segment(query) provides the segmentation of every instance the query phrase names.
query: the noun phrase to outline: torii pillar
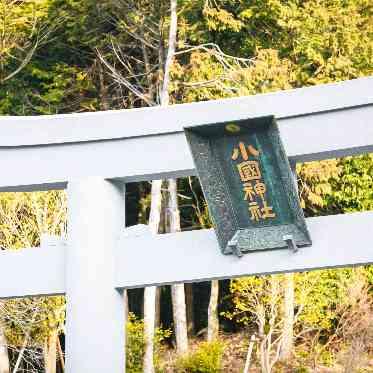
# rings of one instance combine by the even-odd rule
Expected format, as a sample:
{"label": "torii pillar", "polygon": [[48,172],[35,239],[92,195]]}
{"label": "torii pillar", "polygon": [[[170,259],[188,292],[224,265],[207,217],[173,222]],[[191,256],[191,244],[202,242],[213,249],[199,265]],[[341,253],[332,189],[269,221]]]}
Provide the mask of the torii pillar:
{"label": "torii pillar", "polygon": [[67,188],[68,196],[68,241],[65,266],[66,270],[66,287],[67,309],[66,334],[66,372],[71,373],[123,373],[125,369],[124,338],[124,309],[122,293],[114,288],[114,251],[125,222],[124,193],[124,188],[108,180],[95,177],[70,181]]}

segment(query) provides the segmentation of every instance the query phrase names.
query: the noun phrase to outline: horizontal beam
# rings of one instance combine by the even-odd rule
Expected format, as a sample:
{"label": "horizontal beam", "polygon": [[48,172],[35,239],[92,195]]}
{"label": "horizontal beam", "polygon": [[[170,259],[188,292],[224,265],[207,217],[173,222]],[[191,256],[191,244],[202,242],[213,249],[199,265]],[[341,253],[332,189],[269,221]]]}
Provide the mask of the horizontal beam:
{"label": "horizontal beam", "polygon": [[[95,176],[116,179],[121,179],[126,182],[172,177],[181,177],[195,174],[194,164],[183,132],[158,135],[99,141],[50,145],[11,147],[0,147],[0,191],[26,191],[64,188],[70,179]],[[342,110],[284,119],[278,121],[279,126],[286,153],[292,161],[298,162],[331,158],[364,153],[373,151],[373,127],[370,122],[373,115],[373,105],[367,106],[348,108]],[[165,116],[163,121],[177,121],[177,118]]]}
{"label": "horizontal beam", "polygon": [[286,250],[265,251],[249,253],[240,258],[230,255],[222,255],[219,251],[215,235],[213,230],[204,230],[154,236],[152,235],[128,237],[123,237],[117,253],[116,263],[117,263],[115,284],[116,288],[134,288],[146,285],[157,285],[231,278],[243,276],[288,272],[298,272],[323,268],[330,268],[369,264],[373,264],[373,249],[371,243],[373,220],[373,212],[366,212],[342,215],[308,218],[307,223],[313,242],[311,247],[302,248],[296,253]]}
{"label": "horizontal beam", "polygon": [[273,115],[279,120],[283,119],[368,105],[373,104],[373,93],[371,88],[373,84],[373,77],[367,77],[348,81],[243,97],[185,104],[174,105],[167,107],[158,107],[73,114],[17,117],[7,116],[0,118],[0,147],[12,147],[93,141],[156,135],[179,132],[183,131],[183,127],[211,123]]}
{"label": "horizontal beam", "polygon": [[247,97],[170,106],[166,108],[149,108],[66,115],[31,117],[4,117],[0,119],[0,168],[2,172],[0,191],[27,191],[65,188],[68,181],[77,178],[97,176],[112,179],[120,179],[126,182],[172,177],[181,177],[195,174],[194,164],[183,131],[183,126],[240,119],[274,114],[277,118],[286,153],[293,162],[316,160],[373,152],[373,128],[370,121],[373,116],[373,96],[371,88],[373,77],[344,82]]}
{"label": "horizontal beam", "polygon": [[[307,222],[313,241],[313,246],[301,249],[296,254],[287,250],[265,251],[247,254],[239,259],[231,255],[222,255],[219,251],[215,235],[213,230],[199,230],[172,234],[156,235],[145,235],[143,230],[129,236],[123,236],[119,243],[115,259],[116,267],[113,288],[133,288],[156,284],[157,285],[184,282],[189,282],[286,272],[295,272],[322,268],[347,267],[345,266],[373,264],[373,249],[371,245],[371,229],[373,221],[373,212],[351,214],[312,218],[308,218]],[[65,290],[65,245],[62,240],[59,244],[46,245],[41,248],[33,248],[16,251],[0,251],[0,298],[63,294]]]}
{"label": "horizontal beam", "polygon": [[373,127],[371,124],[371,120],[373,113],[373,102],[372,105],[363,107],[356,107],[333,112],[321,113],[304,117],[289,118],[279,122],[280,131],[287,155],[295,162],[302,162],[335,158],[373,152]]}
{"label": "horizontal beam", "polygon": [[63,294],[65,291],[65,248],[62,244],[55,247],[28,248],[16,251],[0,251],[0,298],[12,298],[29,296],[54,295]]}

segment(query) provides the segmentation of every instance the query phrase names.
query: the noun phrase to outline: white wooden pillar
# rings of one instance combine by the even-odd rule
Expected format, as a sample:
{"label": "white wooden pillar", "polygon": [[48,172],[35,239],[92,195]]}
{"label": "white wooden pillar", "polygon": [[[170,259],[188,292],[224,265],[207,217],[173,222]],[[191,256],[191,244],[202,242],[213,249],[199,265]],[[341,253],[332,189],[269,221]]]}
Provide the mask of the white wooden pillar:
{"label": "white wooden pillar", "polygon": [[66,259],[66,286],[67,308],[66,337],[66,373],[124,373],[125,369],[124,356],[124,311],[122,295],[114,287],[114,250],[118,242],[120,232],[124,227],[125,218],[124,199],[124,188],[101,178],[87,178],[72,181],[68,183],[68,245]]}

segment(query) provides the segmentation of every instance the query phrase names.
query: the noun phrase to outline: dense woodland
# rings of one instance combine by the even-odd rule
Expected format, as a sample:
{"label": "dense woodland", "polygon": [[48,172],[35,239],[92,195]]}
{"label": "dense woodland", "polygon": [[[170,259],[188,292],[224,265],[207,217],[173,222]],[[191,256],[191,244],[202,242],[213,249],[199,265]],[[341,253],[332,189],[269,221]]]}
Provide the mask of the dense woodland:
{"label": "dense woodland", "polygon": [[[352,79],[373,74],[373,0],[19,0],[0,0],[0,115],[42,115],[176,104],[254,94]],[[347,372],[373,372],[373,267],[364,267],[270,276],[132,290],[126,294],[126,364],[128,372]],[[65,302],[63,297],[4,300],[0,301],[0,373],[39,372],[55,373],[64,371],[64,338]],[[348,213],[373,209],[373,154],[296,165],[300,199],[306,216]],[[212,227],[197,177],[127,184],[127,225],[149,224],[153,232],[163,233]],[[39,245],[40,235],[47,232],[62,235],[66,233],[66,197],[63,191],[0,194],[0,245],[3,250],[15,250]]]}

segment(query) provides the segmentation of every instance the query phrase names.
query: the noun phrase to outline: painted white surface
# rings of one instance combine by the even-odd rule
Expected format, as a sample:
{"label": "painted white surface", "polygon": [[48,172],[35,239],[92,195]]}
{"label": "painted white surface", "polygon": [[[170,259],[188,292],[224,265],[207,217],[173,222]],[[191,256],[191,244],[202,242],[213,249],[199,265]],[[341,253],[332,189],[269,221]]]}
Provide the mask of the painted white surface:
{"label": "painted white surface", "polygon": [[189,126],[224,121],[258,117],[272,114],[280,119],[365,105],[373,103],[373,76],[342,82],[251,96],[195,103],[175,105],[163,108],[158,107],[75,114],[23,117],[13,117],[7,116],[0,118],[0,146],[15,146],[75,142],[153,135],[182,131],[184,126]]}
{"label": "painted white surface", "polygon": [[141,287],[145,285],[166,284],[238,277],[247,275],[302,271],[321,268],[327,268],[369,264],[373,263],[373,245],[371,237],[373,228],[373,212],[340,215],[312,218],[306,219],[313,242],[312,247],[300,248],[298,252],[294,253],[287,249],[257,252],[246,254],[241,258],[230,255],[225,256],[220,253],[213,229],[153,236],[133,237],[123,237],[117,252],[116,278],[115,283],[116,287]]}
{"label": "painted white surface", "polygon": [[297,162],[319,160],[330,158],[340,157],[369,152],[373,152],[373,102],[372,105],[363,107],[356,107],[343,110],[317,114],[309,116],[289,118],[280,122],[279,126],[282,140],[288,156],[290,158]]}
{"label": "painted white surface", "polygon": [[114,250],[118,242],[120,232],[124,227],[124,197],[123,188],[119,187],[108,181],[98,178],[70,181],[68,187],[69,218],[68,231],[68,244],[66,254],[66,264],[65,268],[67,309],[66,328],[66,371],[70,373],[123,373],[125,369],[124,360],[124,307],[122,293],[113,288],[114,272]]}
{"label": "painted white surface", "polygon": [[0,168],[2,172],[0,180],[0,191],[26,189],[19,186],[34,185],[34,189],[39,189],[37,185],[58,183],[64,187],[68,180],[75,178],[92,177],[116,178],[128,176],[127,180],[131,179],[146,178],[146,175],[168,174],[172,171],[181,171],[189,168],[189,174],[194,168],[194,164],[183,133],[175,134],[120,140],[59,145],[12,148],[0,148]]}
{"label": "painted white surface", "polygon": [[49,295],[63,294],[65,291],[65,273],[64,269],[65,251],[65,246],[61,245],[57,247],[46,247],[28,248],[17,251],[0,251],[0,298],[21,297],[26,296]]}
{"label": "painted white surface", "polygon": [[[0,191],[15,190],[39,190],[65,187],[68,180],[74,178],[95,176],[109,178],[121,178],[126,181],[150,180],[159,178],[178,177],[195,174],[194,164],[183,132],[123,139],[41,146],[21,147],[0,147],[0,167],[2,174],[0,180]],[[287,155],[294,161],[323,159],[366,152],[373,152],[373,105],[361,107],[355,107],[337,111],[285,119],[278,122]],[[177,118],[165,117],[164,121],[176,122]]]}
{"label": "painted white surface", "polygon": [[25,117],[0,117],[0,167],[2,174],[0,181],[0,191],[44,190],[65,187],[71,178],[98,177],[121,179],[127,182],[172,177],[180,177],[195,174],[194,165],[183,131],[183,126],[274,114],[277,118],[286,153],[292,161],[316,160],[363,153],[373,151],[373,76],[344,82],[253,96],[172,106],[66,115]]}
{"label": "painted white surface", "polygon": [[[141,234],[135,229],[122,231],[115,247],[115,258],[114,275],[110,283],[110,287],[139,287],[152,284],[164,284],[243,276],[253,274],[311,270],[324,267],[336,267],[369,264],[373,263],[373,246],[371,238],[373,227],[373,212],[358,213],[305,219],[313,240],[313,246],[300,249],[295,255],[287,250],[266,251],[246,254],[241,259],[220,254],[213,230],[201,230],[161,235]],[[65,274],[64,267],[66,246],[62,246],[26,249],[17,252],[5,251],[0,252],[0,298],[34,295],[61,294],[65,293]],[[72,273],[74,283],[78,277],[81,285],[87,287],[89,296],[93,296],[92,291],[97,295],[97,284],[87,277],[83,269],[77,273]],[[78,271],[77,267],[86,265],[93,252],[85,247],[73,270]],[[94,258],[94,281],[101,283],[101,271],[103,264]],[[97,247],[92,242],[92,247]]]}

